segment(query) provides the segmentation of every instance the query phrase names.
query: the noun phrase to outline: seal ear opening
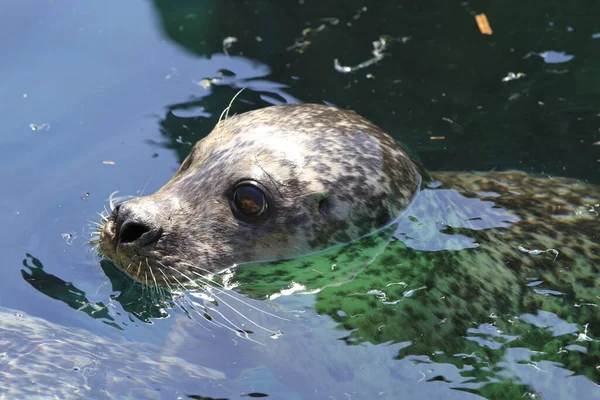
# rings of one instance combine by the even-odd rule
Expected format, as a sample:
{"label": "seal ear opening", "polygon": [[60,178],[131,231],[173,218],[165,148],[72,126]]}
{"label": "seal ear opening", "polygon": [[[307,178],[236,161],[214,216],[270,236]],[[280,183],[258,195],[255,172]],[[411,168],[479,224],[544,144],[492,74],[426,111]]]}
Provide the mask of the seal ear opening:
{"label": "seal ear opening", "polygon": [[321,199],[318,206],[319,210],[319,214],[320,213],[322,217],[326,218],[328,215],[330,211],[330,203],[328,198],[323,198],[325,199]]}

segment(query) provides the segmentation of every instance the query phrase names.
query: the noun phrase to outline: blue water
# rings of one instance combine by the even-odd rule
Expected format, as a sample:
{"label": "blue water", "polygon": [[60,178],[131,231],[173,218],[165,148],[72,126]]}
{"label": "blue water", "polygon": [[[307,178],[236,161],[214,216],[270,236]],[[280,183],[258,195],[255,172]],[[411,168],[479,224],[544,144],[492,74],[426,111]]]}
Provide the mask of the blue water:
{"label": "blue water", "polygon": [[[236,397],[269,392],[271,398],[329,398],[328,388],[336,387],[335,399],[361,398],[349,375],[381,380],[381,398],[402,387],[410,398],[476,398],[475,394],[453,390],[441,380],[419,384],[423,370],[411,359],[392,360],[401,344],[348,346],[338,339],[333,322],[322,316],[319,334],[297,347],[283,341],[257,353],[258,346],[233,337],[228,331],[207,331],[187,325],[182,312],[141,320],[116,298],[119,293],[88,244],[91,221],[97,221],[111,193],[134,196],[155,191],[169,179],[194,142],[208,133],[232,97],[244,86],[236,112],[284,102],[324,102],[356,110],[402,141],[430,170],[473,170],[510,169],[574,177],[590,183],[600,183],[600,46],[599,3],[591,1],[565,2],[482,2],[477,4],[442,1],[364,4],[353,0],[335,5],[316,1],[251,3],[137,0],[125,2],[11,2],[3,5],[0,17],[0,183],[2,187],[0,246],[3,262],[0,284],[0,307],[19,311],[69,329],[80,329],[112,342],[163,346],[178,331],[192,346],[174,348],[173,354],[191,363],[219,371],[228,376],[221,385],[180,374],[160,382],[153,396],[171,398],[176,395]],[[391,37],[380,61],[348,74],[335,70],[334,61],[353,67],[373,57],[371,44],[385,34]],[[495,32],[491,37],[480,35],[472,16],[485,11]],[[429,367],[447,379],[457,373],[453,366],[440,364]],[[600,398],[590,380],[577,398]],[[308,298],[290,300],[290,309],[311,302]],[[98,387],[83,398],[105,398]],[[225,50],[222,42],[230,36],[238,39]],[[1,374],[0,392],[12,382]],[[295,363],[294,375],[286,375],[286,364]],[[571,392],[547,398],[570,398]],[[204,80],[213,80],[209,88],[201,86]],[[341,361],[327,368],[333,358]],[[540,387],[553,387],[550,380]]]}

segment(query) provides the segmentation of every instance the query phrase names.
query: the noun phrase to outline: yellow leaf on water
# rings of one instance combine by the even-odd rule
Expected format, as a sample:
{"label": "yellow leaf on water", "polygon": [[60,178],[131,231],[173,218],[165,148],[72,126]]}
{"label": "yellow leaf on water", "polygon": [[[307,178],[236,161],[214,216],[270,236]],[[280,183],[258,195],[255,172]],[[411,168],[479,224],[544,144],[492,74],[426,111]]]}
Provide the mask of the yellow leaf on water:
{"label": "yellow leaf on water", "polygon": [[485,35],[491,35],[493,32],[490,25],[486,15],[482,13],[475,16],[475,19],[481,33]]}

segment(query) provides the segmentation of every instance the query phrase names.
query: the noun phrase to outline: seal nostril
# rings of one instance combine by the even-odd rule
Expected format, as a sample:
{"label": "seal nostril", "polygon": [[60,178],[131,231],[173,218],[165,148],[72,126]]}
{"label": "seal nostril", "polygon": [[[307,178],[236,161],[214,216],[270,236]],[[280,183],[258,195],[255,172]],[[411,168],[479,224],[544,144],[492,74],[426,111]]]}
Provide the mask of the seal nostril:
{"label": "seal nostril", "polygon": [[131,221],[126,221],[122,226],[119,233],[119,243],[129,243],[133,242],[137,240],[144,234],[152,230],[146,225],[137,222]]}

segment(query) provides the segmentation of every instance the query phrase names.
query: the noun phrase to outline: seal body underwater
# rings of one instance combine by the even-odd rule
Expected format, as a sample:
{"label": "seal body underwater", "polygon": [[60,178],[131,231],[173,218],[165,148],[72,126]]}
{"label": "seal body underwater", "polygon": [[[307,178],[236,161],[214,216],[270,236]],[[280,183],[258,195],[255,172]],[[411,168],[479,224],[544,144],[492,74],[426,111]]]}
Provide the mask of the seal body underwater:
{"label": "seal body underwater", "polygon": [[353,112],[323,105],[305,104],[275,106],[249,112],[220,121],[211,133],[196,144],[172,179],[154,194],[125,202],[115,208],[101,231],[99,246],[102,253],[133,278],[142,282],[173,283],[192,280],[197,276],[221,270],[237,263],[288,258],[311,253],[361,237],[393,221],[410,203],[419,190],[422,178],[418,166],[393,139],[376,126]]}

